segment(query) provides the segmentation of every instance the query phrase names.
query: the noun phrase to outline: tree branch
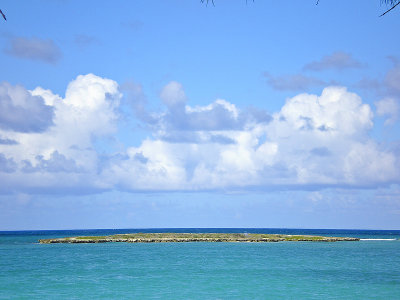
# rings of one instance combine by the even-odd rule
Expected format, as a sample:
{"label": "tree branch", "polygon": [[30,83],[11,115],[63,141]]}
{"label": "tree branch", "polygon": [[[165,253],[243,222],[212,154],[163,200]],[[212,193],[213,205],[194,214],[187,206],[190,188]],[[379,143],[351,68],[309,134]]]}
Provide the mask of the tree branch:
{"label": "tree branch", "polygon": [[397,6],[400,4],[400,2],[398,2],[389,9],[382,14],[381,13],[380,17],[384,16],[384,15],[392,10]]}
{"label": "tree branch", "polygon": [[[213,5],[214,6],[215,6],[214,1],[215,0],[211,0],[211,1]],[[201,3],[204,3],[205,0],[201,0]],[[207,0],[206,4],[207,3],[208,6],[209,0]]]}

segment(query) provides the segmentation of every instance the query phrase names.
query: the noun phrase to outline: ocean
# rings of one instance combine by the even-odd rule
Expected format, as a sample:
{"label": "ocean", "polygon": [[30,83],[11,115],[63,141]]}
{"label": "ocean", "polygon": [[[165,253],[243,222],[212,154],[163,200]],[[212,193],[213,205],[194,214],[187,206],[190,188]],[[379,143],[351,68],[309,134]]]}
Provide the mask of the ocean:
{"label": "ocean", "polygon": [[[0,299],[400,299],[400,231],[364,230],[270,229],[257,229],[241,228],[173,229],[74,230],[52,231],[0,231]],[[333,243],[313,242],[246,243],[158,243],[142,244],[138,243],[72,244],[38,244],[38,239],[85,235],[105,235],[131,232],[231,232],[301,234],[358,237],[364,240],[357,242],[337,242]]]}

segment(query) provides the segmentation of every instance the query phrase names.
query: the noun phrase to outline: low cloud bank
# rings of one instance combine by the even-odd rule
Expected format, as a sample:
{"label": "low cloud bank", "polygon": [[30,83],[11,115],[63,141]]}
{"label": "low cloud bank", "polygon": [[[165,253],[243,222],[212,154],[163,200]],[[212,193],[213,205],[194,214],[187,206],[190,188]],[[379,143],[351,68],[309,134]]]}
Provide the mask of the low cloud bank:
{"label": "low cloud bank", "polygon": [[[292,189],[316,189],[328,187],[370,187],[398,183],[400,176],[399,158],[395,153],[396,149],[389,150],[368,136],[374,125],[374,115],[370,106],[364,103],[359,96],[343,87],[330,86],[324,89],[320,95],[300,94],[287,100],[280,111],[271,114],[259,109],[242,109],[224,99],[218,99],[205,106],[191,106],[183,87],[179,82],[171,81],[160,91],[160,98],[164,106],[160,112],[148,111],[139,85],[128,85],[137,101],[131,101],[138,121],[152,132],[136,147],[126,146],[121,148],[116,136],[121,115],[120,103],[123,96],[120,87],[115,81],[89,74],[79,76],[68,84],[64,98],[40,87],[31,91],[5,83],[0,84],[0,103],[4,108],[0,117],[0,168],[1,192],[53,193],[59,191],[74,193],[89,193],[107,190],[144,191],[194,191],[217,190]],[[391,101],[377,103],[377,114],[382,115],[390,114]],[[98,147],[98,140],[111,137],[114,145],[109,146],[107,151]]]}

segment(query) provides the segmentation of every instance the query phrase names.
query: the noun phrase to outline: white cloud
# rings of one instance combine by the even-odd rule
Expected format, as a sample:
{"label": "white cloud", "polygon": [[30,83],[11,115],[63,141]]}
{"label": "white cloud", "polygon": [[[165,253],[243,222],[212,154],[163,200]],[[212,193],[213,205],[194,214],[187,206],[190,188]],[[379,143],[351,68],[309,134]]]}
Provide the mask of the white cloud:
{"label": "white cloud", "polygon": [[131,191],[180,190],[284,189],[288,188],[313,189],[330,186],[371,186],[398,182],[400,166],[397,156],[389,150],[385,150],[367,135],[373,126],[373,115],[370,106],[363,103],[361,98],[342,87],[328,87],[319,95],[301,94],[287,100],[282,109],[271,116],[250,110],[242,110],[225,100],[217,100],[206,106],[189,106],[181,85],[176,82],[168,84],[161,93],[162,99],[166,104],[166,111],[157,114],[151,113],[156,120],[151,126],[155,136],[146,138],[139,146],[125,149],[111,155],[98,154],[94,145],[95,138],[111,136],[117,131],[118,109],[121,96],[116,82],[90,74],[78,77],[68,85],[64,99],[43,88],[36,88],[31,94],[42,99],[54,109],[53,125],[44,132],[29,133],[0,130],[1,139],[10,142],[0,143],[0,164],[4,169],[0,176],[3,186],[15,191],[92,191],[108,189],[119,189]]}
{"label": "white cloud", "polygon": [[263,110],[249,109],[245,111],[241,111],[233,104],[223,99],[218,99],[208,105],[202,106],[191,106],[186,103],[187,98],[184,92],[181,84],[173,81],[168,84],[164,87],[160,96],[166,105],[167,110],[158,114],[147,112],[144,114],[142,109],[140,115],[153,116],[150,118],[141,118],[147,120],[153,131],[155,137],[169,142],[204,143],[213,142],[227,144],[235,142],[229,136],[221,134],[222,131],[243,130],[245,126],[256,123],[265,123],[269,122],[271,118],[269,114]]}
{"label": "white cloud", "polygon": [[[3,188],[15,189],[20,188],[49,188],[49,189],[66,186],[77,188],[93,188],[98,186],[98,182],[94,177],[97,172],[98,156],[93,147],[93,139],[114,133],[116,130],[118,115],[116,110],[119,104],[120,95],[117,83],[111,80],[101,78],[92,74],[79,76],[68,85],[64,99],[48,90],[37,88],[30,93],[34,99],[41,99],[54,110],[53,125],[45,131],[36,133],[22,132],[12,132],[0,129],[0,133],[3,140],[13,140],[17,143],[0,144],[0,152],[8,159],[13,159],[18,167],[18,172],[14,172],[12,176],[0,178],[4,183]],[[59,172],[55,177],[51,174],[55,172]]]}
{"label": "white cloud", "polygon": [[130,106],[133,111],[136,118],[146,123],[154,123],[154,117],[146,110],[147,100],[145,94],[144,94],[142,85],[137,83],[132,80],[123,83],[120,87],[124,95],[124,102]]}
{"label": "white cloud", "polygon": [[52,107],[46,103],[44,99],[38,95],[33,95],[22,86],[13,86],[6,82],[0,83],[0,129],[19,132],[41,132],[46,131],[49,127],[53,125],[53,120],[54,112]]}
{"label": "white cloud", "polygon": [[364,185],[365,186],[379,182],[389,182],[398,178],[399,174],[399,161],[393,153],[379,149],[376,143],[372,141],[368,141],[364,143],[353,142],[343,161],[344,180],[346,184]]}
{"label": "white cloud", "polygon": [[376,102],[375,103],[377,110],[377,112],[376,110],[378,116],[385,116],[389,117],[385,120],[385,125],[391,125],[395,123],[398,119],[400,110],[399,103],[393,98],[385,98],[381,100]]}
{"label": "white cloud", "polygon": [[181,84],[175,81],[172,81],[166,85],[161,91],[160,94],[160,98],[161,98],[167,107],[173,108],[180,107],[184,105],[186,101],[186,97],[185,93]]}
{"label": "white cloud", "polygon": [[[395,180],[399,174],[398,161],[393,153],[380,149],[380,146],[368,137],[368,131],[373,127],[373,115],[369,105],[363,104],[360,97],[340,87],[329,87],[322,92],[321,96],[302,94],[288,100],[279,113],[274,114],[271,123],[247,123],[241,128],[215,131],[203,129],[199,132],[204,135],[218,132],[220,136],[231,139],[233,143],[224,144],[214,143],[185,142],[147,139],[141,146],[129,149],[129,158],[115,163],[106,173],[108,178],[124,178],[124,188],[132,190],[165,189],[169,190],[218,189],[233,188],[295,186],[299,188],[317,186],[359,186],[375,184],[381,184]],[[135,157],[138,153],[146,158],[146,163],[139,162]],[[191,111],[207,111],[206,107],[188,110]],[[235,109],[236,114],[240,116],[240,111]]]}
{"label": "white cloud", "polygon": [[[324,89],[321,96],[306,94],[301,94],[288,100],[278,115],[280,120],[283,118],[285,122],[276,124],[283,124],[284,128],[289,126],[289,130],[296,129],[296,131],[312,131],[322,135],[327,132],[330,135],[350,135],[364,133],[373,126],[372,118],[373,116],[369,105],[363,104],[361,98],[357,95],[353,93],[349,93],[345,88],[339,87],[330,87]],[[287,130],[280,127],[279,132]]]}
{"label": "white cloud", "polygon": [[322,92],[321,96],[302,94],[288,100],[280,112],[274,115],[274,120],[267,128],[269,138],[278,143],[280,151],[278,159],[294,174],[293,183],[308,184],[325,184],[354,185],[377,184],[396,179],[398,161],[394,154],[380,149],[379,145],[368,137],[368,131],[373,127],[373,115],[369,106],[362,103],[360,97],[353,93],[349,93],[345,88],[329,87]]}
{"label": "white cloud", "polygon": [[18,144],[15,140],[9,139],[2,139],[0,136],[0,144],[7,145],[13,145]]}
{"label": "white cloud", "polygon": [[6,158],[4,154],[0,153],[0,172],[10,173],[15,172],[17,167],[16,164],[12,158]]}

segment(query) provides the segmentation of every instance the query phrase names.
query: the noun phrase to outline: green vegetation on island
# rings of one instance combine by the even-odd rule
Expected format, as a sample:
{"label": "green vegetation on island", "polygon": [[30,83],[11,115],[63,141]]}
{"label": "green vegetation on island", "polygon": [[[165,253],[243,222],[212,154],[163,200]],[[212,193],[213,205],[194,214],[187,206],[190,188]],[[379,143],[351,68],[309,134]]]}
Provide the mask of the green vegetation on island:
{"label": "green vegetation on island", "polygon": [[311,235],[293,235],[271,234],[259,234],[237,233],[133,233],[129,234],[120,234],[105,236],[84,236],[48,239],[42,239],[38,241],[43,244],[60,243],[99,243],[116,242],[139,243],[181,242],[262,242],[301,241],[324,242],[349,241],[359,241],[359,238],[341,237],[313,236]]}

